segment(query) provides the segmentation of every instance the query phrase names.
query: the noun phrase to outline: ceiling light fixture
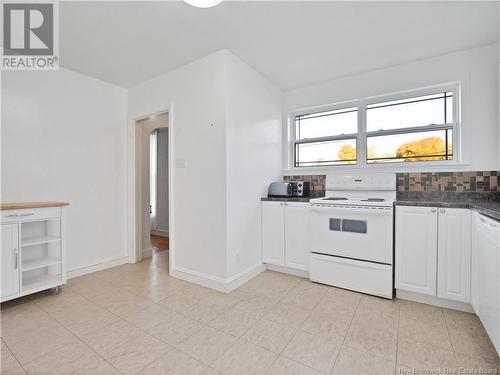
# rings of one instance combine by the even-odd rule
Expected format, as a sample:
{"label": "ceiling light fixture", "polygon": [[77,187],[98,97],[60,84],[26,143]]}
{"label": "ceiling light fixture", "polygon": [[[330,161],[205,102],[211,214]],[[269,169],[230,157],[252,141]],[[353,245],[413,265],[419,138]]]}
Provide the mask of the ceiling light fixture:
{"label": "ceiling light fixture", "polygon": [[217,5],[223,1],[224,0],[183,0],[187,3],[192,6],[200,8],[208,8],[213,7]]}

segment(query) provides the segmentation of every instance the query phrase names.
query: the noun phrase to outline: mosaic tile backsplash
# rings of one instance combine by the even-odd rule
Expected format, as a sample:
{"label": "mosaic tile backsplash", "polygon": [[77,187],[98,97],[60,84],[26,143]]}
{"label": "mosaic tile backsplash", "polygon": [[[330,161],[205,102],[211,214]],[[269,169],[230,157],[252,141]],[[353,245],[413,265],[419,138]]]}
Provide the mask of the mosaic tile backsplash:
{"label": "mosaic tile backsplash", "polygon": [[[500,192],[500,171],[472,171],[468,172],[429,172],[397,173],[397,190],[401,192],[405,191],[424,192]],[[299,176],[283,176],[284,181],[302,180],[306,181],[310,181],[311,192],[317,193],[325,191],[326,175],[301,175]]]}
{"label": "mosaic tile backsplash", "polygon": [[403,191],[440,192],[495,192],[500,191],[500,171],[474,171],[470,172],[449,172],[397,173],[397,191]]}

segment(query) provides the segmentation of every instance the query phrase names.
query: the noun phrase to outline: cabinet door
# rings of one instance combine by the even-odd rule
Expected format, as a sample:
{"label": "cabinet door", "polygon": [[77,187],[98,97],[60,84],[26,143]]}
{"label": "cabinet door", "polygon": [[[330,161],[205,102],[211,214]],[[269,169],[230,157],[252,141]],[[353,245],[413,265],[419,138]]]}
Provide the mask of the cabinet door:
{"label": "cabinet door", "polygon": [[479,316],[479,230],[480,220],[478,212],[472,211],[471,240],[471,290],[470,301],[475,313]]}
{"label": "cabinet door", "polygon": [[469,209],[450,209],[440,208],[438,220],[438,285],[437,292],[438,297],[464,302],[470,302],[471,259],[471,214]]}
{"label": "cabinet door", "polygon": [[309,259],[307,249],[307,240],[308,212],[309,206],[307,203],[287,202],[285,204],[285,262],[288,267],[304,270],[309,270]]}
{"label": "cabinet door", "polygon": [[19,249],[18,229],[18,224],[2,224],[1,227],[1,274],[1,298],[8,297],[19,293],[20,289],[19,276],[19,260],[18,253]]}
{"label": "cabinet door", "polygon": [[278,265],[285,265],[284,236],[284,206],[283,202],[262,202],[262,238],[263,258],[263,262]]}
{"label": "cabinet door", "polygon": [[396,206],[396,213],[395,240],[395,281],[396,289],[404,290],[429,295],[436,296],[437,248],[437,208],[433,207],[424,207]]}

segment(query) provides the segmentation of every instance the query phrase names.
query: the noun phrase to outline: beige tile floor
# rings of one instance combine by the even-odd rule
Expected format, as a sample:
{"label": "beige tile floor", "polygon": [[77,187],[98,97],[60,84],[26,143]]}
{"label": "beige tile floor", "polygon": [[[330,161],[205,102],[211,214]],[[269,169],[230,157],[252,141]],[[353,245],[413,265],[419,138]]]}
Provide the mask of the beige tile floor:
{"label": "beige tile floor", "polygon": [[227,295],[167,276],[168,252],[161,252],[139,264],[122,266],[70,280],[60,295],[50,295],[46,293],[3,304],[1,312],[1,362],[2,374],[203,374],[247,375],[256,374],[284,375],[355,374],[401,374],[400,369],[414,368],[497,368],[499,360],[477,317],[473,315],[400,300],[389,301],[312,283],[307,280],[273,272],[264,273]]}

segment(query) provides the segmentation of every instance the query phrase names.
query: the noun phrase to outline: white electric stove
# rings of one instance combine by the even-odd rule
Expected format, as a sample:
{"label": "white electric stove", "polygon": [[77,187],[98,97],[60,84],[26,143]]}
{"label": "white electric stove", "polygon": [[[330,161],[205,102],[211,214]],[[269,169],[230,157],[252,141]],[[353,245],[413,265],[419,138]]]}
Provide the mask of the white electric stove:
{"label": "white electric stove", "polygon": [[313,281],[392,299],[393,292],[393,203],[396,197],[396,175],[392,173],[366,173],[351,175],[332,174],[326,176],[326,194],[324,198],[312,199],[310,203],[308,249],[310,253],[310,277]]}

